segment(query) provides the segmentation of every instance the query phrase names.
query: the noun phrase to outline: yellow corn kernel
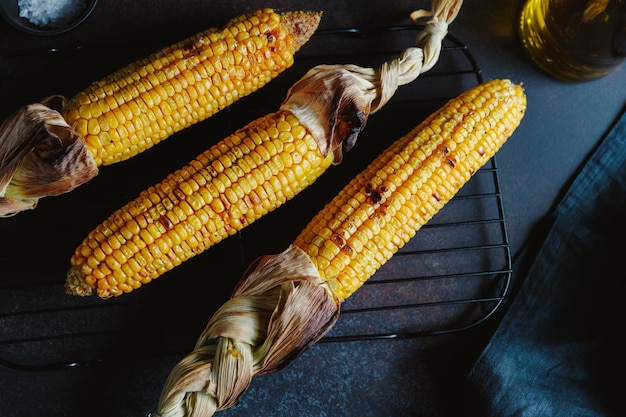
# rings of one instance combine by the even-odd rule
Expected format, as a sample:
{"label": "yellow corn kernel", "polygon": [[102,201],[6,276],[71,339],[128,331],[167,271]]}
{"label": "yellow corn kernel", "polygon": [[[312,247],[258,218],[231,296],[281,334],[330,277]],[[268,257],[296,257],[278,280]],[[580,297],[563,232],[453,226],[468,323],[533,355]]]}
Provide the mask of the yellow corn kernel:
{"label": "yellow corn kernel", "polygon": [[[98,165],[107,165],[127,159],[158,143],[178,131],[207,118],[240,98],[253,92],[293,64],[293,56],[315,31],[321,15],[313,12],[290,12],[277,14],[270,8],[230,20],[223,29],[209,29],[134,62],[87,87],[69,100],[62,112],[65,119],[84,140]],[[143,114],[151,119],[153,123],[146,123]]]}
{"label": "yellow corn kernel", "polygon": [[522,88],[506,80],[494,80],[477,86],[449,102],[408,134],[394,143],[355,178],[322,210],[312,220],[294,241],[294,245],[307,253],[334,294],[341,299],[347,298],[355,291],[426,223],[445,203],[451,199],[467,180],[494,155],[520,123],[526,108],[526,99]]}

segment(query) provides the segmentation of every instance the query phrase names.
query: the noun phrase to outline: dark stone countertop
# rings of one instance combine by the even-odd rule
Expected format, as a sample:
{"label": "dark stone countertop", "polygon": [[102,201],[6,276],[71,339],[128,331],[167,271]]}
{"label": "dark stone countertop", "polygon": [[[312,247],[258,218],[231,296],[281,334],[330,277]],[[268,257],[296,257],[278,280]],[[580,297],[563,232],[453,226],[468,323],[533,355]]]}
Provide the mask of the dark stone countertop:
{"label": "dark stone countertop", "polygon": [[[106,169],[92,182],[66,196],[42,200],[37,210],[0,221],[0,306],[0,413],[5,417],[90,415],[136,417],[154,412],[164,380],[181,355],[189,351],[210,315],[227,297],[248,262],[255,257],[285,247],[322,201],[333,195],[324,187],[337,187],[333,177],[254,225],[136,293],[110,301],[76,299],[60,294],[69,258],[78,241],[112,210],[252,117],[273,110],[290,84],[328,52],[335,59],[365,59],[350,49],[338,54],[331,29],[348,28],[372,29],[411,24],[407,14],[417,8],[428,8],[429,2],[319,1],[110,1],[100,1],[94,13],[82,26],[64,35],[43,38],[24,35],[0,20],[0,83],[3,99],[0,107],[3,117],[22,103],[55,93],[70,94],[95,76],[102,76],[135,57],[256,8],[324,10],[320,31],[327,31],[301,50],[302,58],[290,72],[233,108],[182,135],[177,144],[166,142],[141,158]],[[516,36],[516,21],[521,1],[480,0],[466,3],[449,32],[469,48],[479,67],[478,76],[486,80],[500,77],[523,83],[528,97],[528,111],[521,125],[496,158],[510,254],[513,259],[513,289],[507,293],[506,306],[533,250],[542,242],[545,217],[579,168],[626,104],[625,66],[597,81],[573,84],[557,81],[538,71],[525,59]],[[390,340],[326,341],[312,347],[283,371],[256,378],[239,404],[220,414],[224,416],[457,416],[472,413],[464,409],[464,378],[497,325],[502,309],[485,322],[464,332]],[[402,103],[394,111],[382,111],[373,118],[362,140],[386,134],[393,139],[419,122]],[[432,96],[445,96],[476,82],[474,76],[454,73],[427,77],[420,86]],[[406,47],[393,36],[387,45],[374,34],[356,42],[377,56]],[[420,268],[407,257],[393,262],[380,273],[380,277],[407,275]],[[398,319],[393,315],[355,324],[357,332],[375,332]],[[392,296],[383,286],[372,286],[350,306]],[[436,323],[446,312],[416,309],[414,315],[415,323]],[[454,299],[458,281],[429,289]],[[360,165],[351,161],[337,170],[338,178],[350,178]],[[432,100],[418,109],[421,118],[437,107]],[[347,313],[340,325],[350,327],[359,316]],[[182,302],[175,293],[179,285],[188,290]],[[353,160],[370,155],[356,147]],[[470,261],[465,251],[454,260],[444,262]],[[32,52],[58,47],[58,53]],[[54,366],[70,361],[84,366]],[[427,231],[419,244],[430,243]],[[285,217],[295,226],[285,229]]]}

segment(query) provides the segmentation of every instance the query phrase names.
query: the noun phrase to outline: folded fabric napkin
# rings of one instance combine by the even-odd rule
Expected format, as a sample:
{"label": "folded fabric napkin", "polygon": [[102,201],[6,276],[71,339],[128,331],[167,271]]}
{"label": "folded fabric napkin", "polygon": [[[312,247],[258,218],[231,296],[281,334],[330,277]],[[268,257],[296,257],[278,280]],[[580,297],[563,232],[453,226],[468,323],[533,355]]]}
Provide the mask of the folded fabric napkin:
{"label": "folded fabric napkin", "polygon": [[493,336],[470,372],[467,382],[467,415],[520,417],[541,416],[626,416],[626,406],[623,400],[626,372],[626,313],[623,307],[626,283],[626,124],[626,111],[592,154],[554,211],[551,228],[520,289]]}

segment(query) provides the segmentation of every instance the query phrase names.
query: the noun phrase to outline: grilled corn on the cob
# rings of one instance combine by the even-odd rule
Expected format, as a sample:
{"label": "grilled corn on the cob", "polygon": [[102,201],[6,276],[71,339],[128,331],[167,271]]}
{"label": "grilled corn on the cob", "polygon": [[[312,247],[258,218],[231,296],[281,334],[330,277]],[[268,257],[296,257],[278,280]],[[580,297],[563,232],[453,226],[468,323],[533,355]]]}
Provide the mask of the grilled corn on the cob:
{"label": "grilled corn on the cob", "polygon": [[372,275],[457,193],[472,175],[494,155],[517,127],[525,111],[526,102],[522,87],[507,80],[494,80],[475,87],[452,101],[405,136],[394,143],[363,172],[355,178],[317,215],[295,240],[294,245],[305,251],[315,265],[322,279],[338,299],[346,299]]}
{"label": "grilled corn on the cob", "polygon": [[127,159],[149,148],[178,131],[205,119],[239,99],[257,90],[293,64],[293,56],[317,29],[321,14],[314,12],[296,12],[276,13],[269,8],[233,19],[222,29],[212,28],[163,49],[133,63],[94,83],[69,100],[62,111],[67,122],[83,138],[94,157],[97,165],[107,165]]}
{"label": "grilled corn on the cob", "polygon": [[68,275],[68,293],[88,296],[95,290],[102,299],[130,292],[241,229],[288,200],[314,181],[332,164],[332,154],[323,154],[310,132],[291,112],[282,110],[260,118],[226,138],[200,155],[192,162],[141,193],[137,198],[116,211],[86,237],[71,259],[72,267]]}
{"label": "grilled corn on the cob", "polygon": [[338,315],[341,302],[348,297],[401,247],[495,154],[520,123],[526,109],[526,99],[521,87],[506,80],[494,80],[478,86],[452,100],[408,134],[393,144],[352,181],[314,217],[286,251],[259,259],[251,265],[230,299],[212,317],[193,350],[174,367],[165,384],[159,404],[158,417],[183,417],[193,415],[210,415],[235,403],[247,388],[253,376],[279,369],[306,347],[318,340],[331,328]]}

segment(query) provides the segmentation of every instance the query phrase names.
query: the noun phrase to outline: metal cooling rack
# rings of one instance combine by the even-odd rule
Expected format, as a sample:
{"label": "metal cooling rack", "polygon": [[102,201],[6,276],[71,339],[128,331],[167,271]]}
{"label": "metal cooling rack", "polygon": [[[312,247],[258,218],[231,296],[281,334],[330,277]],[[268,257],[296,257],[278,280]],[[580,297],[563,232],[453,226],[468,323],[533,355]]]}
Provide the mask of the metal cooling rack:
{"label": "metal cooling rack", "polygon": [[[301,228],[348,180],[363,169],[379,152],[452,97],[482,81],[482,73],[468,47],[452,35],[447,36],[440,60],[436,67],[399,91],[386,108],[372,116],[356,147],[346,157],[344,162],[291,202],[238,234],[135,293],[108,301],[74,298],[64,294],[63,284],[70,253],[87,232],[120,205],[206,148],[208,139],[215,142],[256,116],[275,110],[289,86],[309,68],[319,63],[353,63],[371,67],[397,56],[404,47],[411,45],[420,28],[411,25],[384,28],[369,32],[353,29],[319,31],[298,55],[295,67],[249,98],[244,99],[205,122],[164,143],[134,161],[104,170],[96,179],[67,195],[43,200],[37,209],[0,222],[0,366],[19,371],[43,372],[61,368],[94,366],[112,360],[186,354],[214,310],[225,301],[245,266],[256,256],[283,250]],[[511,277],[511,259],[496,162],[493,158],[429,224],[345,303],[338,323],[321,343],[343,343],[373,339],[413,338],[463,331],[483,323],[498,309],[507,293]],[[0,108],[3,116],[22,104],[55,92],[50,85],[70,94],[91,81],[160,46],[155,44],[133,49],[117,45],[19,51],[0,57],[0,88],[7,98]],[[115,49],[118,61],[96,68],[78,68],[70,63],[78,57],[84,59]],[[48,78],[44,82],[33,76],[38,63],[46,62]],[[206,275],[219,275],[220,285]],[[177,284],[194,290],[181,292]],[[150,343],[155,337],[162,342]]]}

